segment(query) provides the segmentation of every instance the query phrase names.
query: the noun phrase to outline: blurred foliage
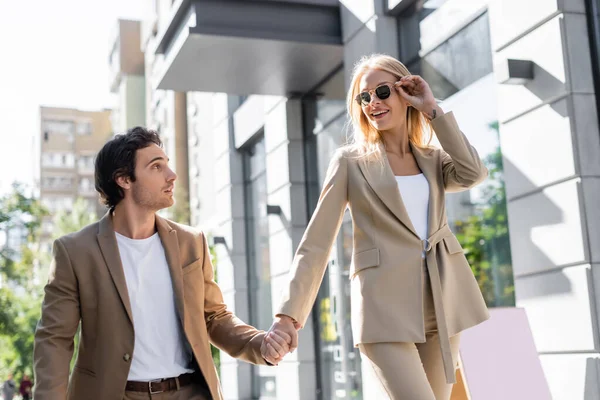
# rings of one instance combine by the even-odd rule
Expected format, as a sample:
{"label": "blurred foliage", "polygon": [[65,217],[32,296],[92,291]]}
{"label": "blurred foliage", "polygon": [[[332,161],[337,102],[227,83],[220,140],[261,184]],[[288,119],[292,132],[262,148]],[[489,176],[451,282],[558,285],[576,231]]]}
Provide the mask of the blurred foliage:
{"label": "blurred foliage", "polygon": [[[33,197],[27,194],[24,186],[15,183],[10,192],[0,197],[0,230],[3,236],[0,251],[0,377],[4,378],[12,371],[15,375],[15,381],[19,381],[24,373],[32,375],[33,334],[40,314],[40,304],[42,297],[42,289],[36,274],[40,268],[33,268],[39,265],[38,246],[42,220],[48,213]],[[8,238],[16,237],[24,240],[9,243]]]}
{"label": "blurred foliage", "polygon": [[[481,186],[483,200],[476,205],[476,212],[466,220],[456,222],[456,235],[464,249],[467,259],[478,282],[488,307],[515,306],[514,289],[514,283],[509,235],[506,196],[503,175],[502,153],[499,147],[483,160],[489,171],[489,177]],[[497,132],[499,124],[493,123],[489,126]]]}
{"label": "blurred foliage", "polygon": [[175,187],[174,196],[176,201],[171,210],[171,216],[174,221],[182,224],[189,225],[191,216],[190,207],[188,199],[188,191],[181,185],[176,184]]}
{"label": "blurred foliage", "polygon": [[[208,242],[209,244],[209,248],[211,259],[212,264],[214,269],[214,281],[218,283],[218,273],[217,266],[218,260],[215,246],[212,243],[212,238],[209,238]],[[219,376],[220,376],[220,350],[216,347],[211,344],[211,352],[215,367]]]}

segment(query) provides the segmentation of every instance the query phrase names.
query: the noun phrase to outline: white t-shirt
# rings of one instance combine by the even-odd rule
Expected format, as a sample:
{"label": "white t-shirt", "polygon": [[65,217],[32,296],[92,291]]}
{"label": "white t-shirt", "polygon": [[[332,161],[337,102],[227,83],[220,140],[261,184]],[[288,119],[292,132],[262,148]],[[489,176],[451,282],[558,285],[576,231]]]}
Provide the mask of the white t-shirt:
{"label": "white t-shirt", "polygon": [[128,290],[133,318],[135,335],[135,344],[128,379],[134,381],[148,381],[156,379],[174,377],[194,371],[188,368],[192,355],[188,352],[176,308],[172,281],[163,246],[157,232],[147,239],[132,239],[115,232]]}
{"label": "white t-shirt", "polygon": [[407,176],[395,176],[403,202],[407,211],[414,228],[422,240],[427,239],[428,235],[428,218],[429,196],[429,185],[425,176],[422,174]]}

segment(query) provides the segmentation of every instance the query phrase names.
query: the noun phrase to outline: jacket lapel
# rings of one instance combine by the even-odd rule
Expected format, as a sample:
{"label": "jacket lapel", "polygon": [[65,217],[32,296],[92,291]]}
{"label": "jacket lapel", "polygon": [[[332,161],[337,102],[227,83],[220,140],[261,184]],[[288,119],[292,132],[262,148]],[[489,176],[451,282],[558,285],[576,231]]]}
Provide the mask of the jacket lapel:
{"label": "jacket lapel", "polygon": [[123,268],[119,253],[113,226],[110,210],[99,222],[99,232],[97,236],[98,243],[104,259],[127,314],[133,326],[133,320],[129,296]]}
{"label": "jacket lapel", "polygon": [[368,183],[377,195],[389,209],[414,235],[418,236],[407,212],[399,191],[397,182],[390,166],[384,149],[380,147],[381,153],[383,157],[383,163],[373,160],[369,160],[364,157],[359,159],[359,167]]}
{"label": "jacket lapel", "polygon": [[437,231],[439,224],[437,210],[441,210],[441,202],[443,198],[440,192],[443,188],[442,179],[438,172],[438,166],[431,155],[432,151],[429,149],[422,149],[411,144],[411,148],[416,161],[427,180],[429,185],[428,225],[428,238],[433,232]]}
{"label": "jacket lapel", "polygon": [[181,324],[185,329],[184,322],[184,302],[182,266],[180,260],[180,255],[178,239],[176,230],[172,229],[166,220],[157,215],[156,216],[156,227],[160,238],[164,248],[167,261],[170,271],[175,298],[176,305]]}

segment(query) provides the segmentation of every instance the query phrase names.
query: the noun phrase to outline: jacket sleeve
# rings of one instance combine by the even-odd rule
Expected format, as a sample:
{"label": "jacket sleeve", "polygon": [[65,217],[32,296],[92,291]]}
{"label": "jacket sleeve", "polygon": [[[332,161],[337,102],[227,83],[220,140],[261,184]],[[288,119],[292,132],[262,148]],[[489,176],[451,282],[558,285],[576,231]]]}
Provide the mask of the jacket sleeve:
{"label": "jacket sleeve", "polygon": [[243,322],[227,309],[220,287],[214,280],[214,274],[208,246],[205,236],[201,234],[203,261],[202,266],[204,277],[204,286],[205,290],[204,305],[205,320],[210,341],[217,347],[233,357],[255,364],[267,365],[268,364],[262,357],[260,349],[265,333]]}
{"label": "jacket sleeve", "polygon": [[483,163],[474,147],[469,142],[465,135],[460,130],[456,120],[452,112],[448,112],[432,121],[432,125],[439,141],[443,149],[441,152],[443,181],[447,192],[457,192],[467,190],[475,186],[485,180],[488,174],[488,170]]}
{"label": "jacket sleeve", "polygon": [[62,242],[59,238],[54,242],[53,251],[53,260],[50,268],[48,282],[45,287],[45,294],[42,306],[41,318],[37,326],[34,339],[34,352],[33,356],[35,381],[33,393],[35,399],[46,400],[64,400],[67,395],[70,362],[73,356],[74,344],[74,339],[80,319],[78,284],[68,253]]}
{"label": "jacket sleeve", "polygon": [[318,203],[296,252],[289,274],[290,279],[289,284],[284,287],[281,303],[275,315],[288,315],[304,326],[315,300],[325,272],[330,251],[341,225],[348,200],[348,160],[339,149],[332,159],[329,166]]}

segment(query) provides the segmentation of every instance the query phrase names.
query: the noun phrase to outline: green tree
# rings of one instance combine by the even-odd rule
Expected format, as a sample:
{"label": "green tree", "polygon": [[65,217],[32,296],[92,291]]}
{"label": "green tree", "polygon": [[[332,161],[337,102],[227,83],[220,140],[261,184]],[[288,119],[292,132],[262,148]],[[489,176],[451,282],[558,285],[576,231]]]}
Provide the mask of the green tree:
{"label": "green tree", "polygon": [[[32,366],[33,334],[40,315],[41,287],[36,278],[36,272],[34,267],[37,263],[39,253],[37,247],[42,221],[47,212],[36,199],[27,194],[24,186],[16,183],[12,186],[12,191],[0,198],[0,231],[4,236],[4,242],[0,251],[0,374],[5,375],[10,371],[15,373],[18,380],[23,373],[31,374]],[[7,239],[15,235],[25,236],[26,240],[19,248],[14,248]]]}
{"label": "green tree", "polygon": [[89,202],[82,198],[77,198],[73,204],[72,209],[68,210],[65,209],[58,212],[54,218],[53,222],[54,228],[54,232],[53,239],[56,239],[60,237],[77,231],[88,225],[89,225],[97,221],[97,217],[95,213],[89,211],[90,207]]}
{"label": "green tree", "polygon": [[[211,259],[214,269],[214,278],[215,282],[218,282],[217,265],[217,255],[216,250],[214,245],[210,244],[209,248]],[[211,352],[214,363],[217,371],[220,376],[220,350],[211,344]],[[209,243],[212,243],[212,240],[209,240]]]}
{"label": "green tree", "polygon": [[[502,154],[499,146],[495,152],[486,157],[484,161],[489,171],[489,176],[482,188],[483,200],[476,205],[476,213],[464,221],[456,221],[457,237],[463,247],[467,258],[480,287],[487,305],[492,306],[514,306],[514,284],[509,236],[505,188],[503,174]],[[489,126],[498,132],[498,124],[494,123]]]}
{"label": "green tree", "polygon": [[172,208],[171,213],[172,219],[176,222],[183,224],[189,225],[191,216],[190,207],[188,199],[188,192],[183,186],[175,184],[175,189],[175,193],[174,193],[176,201]]}

